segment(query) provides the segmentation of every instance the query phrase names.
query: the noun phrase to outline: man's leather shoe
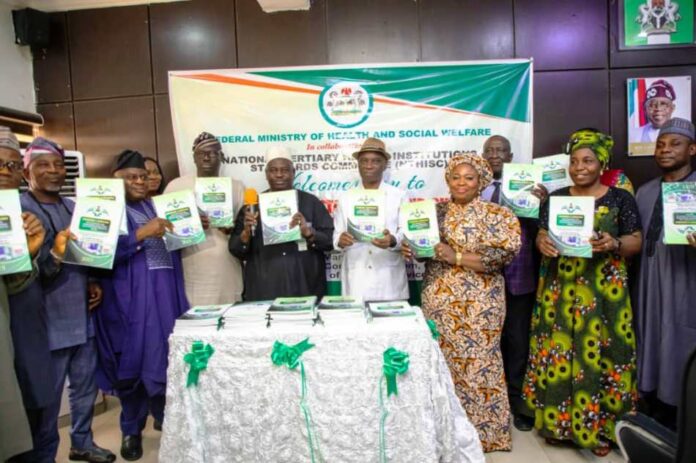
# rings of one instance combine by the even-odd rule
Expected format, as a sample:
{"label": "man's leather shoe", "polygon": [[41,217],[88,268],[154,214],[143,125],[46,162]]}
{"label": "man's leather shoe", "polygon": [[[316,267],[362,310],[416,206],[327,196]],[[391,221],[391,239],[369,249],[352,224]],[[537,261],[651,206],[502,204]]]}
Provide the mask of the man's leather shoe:
{"label": "man's leather shoe", "polygon": [[116,456],[111,451],[99,447],[95,444],[92,448],[82,449],[71,448],[69,454],[69,460],[74,461],[85,461],[95,463],[110,463],[116,461]]}
{"label": "man's leather shoe", "polygon": [[515,414],[513,418],[513,424],[517,430],[525,432],[533,430],[534,422],[533,418],[523,415],[519,414]]}
{"label": "man's leather shoe", "polygon": [[137,460],[141,458],[143,454],[142,441],[142,437],[133,435],[125,435],[122,439],[122,443],[120,452],[122,457],[123,458],[128,461],[133,461]]}

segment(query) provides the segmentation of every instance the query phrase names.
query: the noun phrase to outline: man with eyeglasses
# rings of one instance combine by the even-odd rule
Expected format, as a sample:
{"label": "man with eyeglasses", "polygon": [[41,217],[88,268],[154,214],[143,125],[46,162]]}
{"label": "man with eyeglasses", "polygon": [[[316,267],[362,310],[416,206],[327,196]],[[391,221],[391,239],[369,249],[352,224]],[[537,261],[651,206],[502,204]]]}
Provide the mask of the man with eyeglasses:
{"label": "man with eyeglasses", "polygon": [[[209,227],[206,231],[206,241],[201,244],[182,249],[182,256],[186,292],[191,306],[224,304],[240,301],[243,287],[241,262],[227,251],[229,236],[233,229],[215,228]],[[171,181],[164,192],[171,192],[195,189],[196,179],[203,177],[219,177],[223,156],[222,145],[213,134],[202,132],[193,142],[193,157],[196,168],[196,175],[182,176]],[[242,206],[245,186],[239,181],[232,178],[232,200],[236,215]]]}
{"label": "man with eyeglasses", "polygon": [[663,79],[659,79],[651,84],[646,91],[644,105],[648,123],[640,127],[640,142],[656,142],[660,130],[666,122],[670,120],[675,109],[675,105],[676,95],[673,86],[667,81]]}
{"label": "man with eyeglasses", "polygon": [[44,302],[46,309],[49,345],[51,351],[53,368],[53,399],[46,414],[42,418],[42,434],[47,436],[45,446],[50,459],[54,459],[59,443],[59,435],[57,427],[61,399],[66,378],[69,380],[71,421],[72,425],[70,434],[71,442],[70,459],[79,461],[108,462],[115,460],[115,454],[94,444],[91,428],[94,404],[98,393],[95,377],[97,355],[93,324],[90,313],[101,301],[102,292],[100,287],[90,276],[89,267],[73,265],[62,265],[62,256],[51,251],[55,243],[66,240],[75,204],[61,197],[60,193],[66,177],[65,154],[61,146],[50,140],[38,136],[26,149],[24,156],[24,175],[30,189],[21,195],[22,209],[33,213],[38,217],[46,231],[46,238],[39,262]]}
{"label": "man with eyeglasses", "polygon": [[[290,227],[299,226],[302,237],[302,241],[270,245],[263,245],[262,227],[257,214],[244,207],[239,213],[229,241],[229,252],[244,262],[244,290],[243,299],[253,301],[274,299],[278,297],[315,295],[320,298],[326,293],[326,269],[325,253],[333,248],[333,222],[326,208],[318,198],[301,190],[296,190],[298,203],[298,212],[291,218]],[[266,153],[265,175],[271,191],[293,190],[295,171],[290,152],[282,147],[272,147]]]}
{"label": "man with eyeglasses", "polygon": [[180,252],[168,252],[162,239],[166,230],[173,230],[171,222],[158,217],[148,195],[147,174],[144,157],[137,151],[125,150],[118,156],[113,177],[124,179],[128,235],[120,235],[111,276],[103,279],[104,299],[94,318],[99,352],[97,381],[101,389],[120,398],[122,409],[120,419],[122,435],[121,456],[131,462],[143,457],[142,434],[149,412],[154,416],[156,428],[161,428],[164,415],[168,346],[167,341],[177,318],[189,309],[184,288]]}

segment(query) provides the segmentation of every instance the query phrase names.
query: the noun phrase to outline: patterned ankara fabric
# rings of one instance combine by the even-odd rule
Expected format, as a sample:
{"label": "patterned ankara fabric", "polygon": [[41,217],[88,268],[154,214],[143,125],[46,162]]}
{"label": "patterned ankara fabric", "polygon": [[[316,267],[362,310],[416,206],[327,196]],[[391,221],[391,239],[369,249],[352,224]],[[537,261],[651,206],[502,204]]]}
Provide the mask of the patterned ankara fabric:
{"label": "patterned ankara fabric", "polygon": [[510,413],[500,343],[505,311],[505,289],[502,268],[511,261],[521,246],[519,221],[509,209],[477,198],[467,204],[441,203],[437,205],[438,221],[442,239],[456,251],[466,253],[473,252],[480,256],[486,272],[478,273],[465,267],[459,267],[433,260],[428,261],[424,277],[422,299],[425,316],[434,320],[441,334],[440,344],[452,374],[456,393],[478,433],[485,451],[509,450],[511,446]]}
{"label": "patterned ankara fabric", "polygon": [[[528,414],[535,417],[535,426],[543,436],[572,442],[584,448],[595,448],[601,446],[600,438],[613,441],[616,419],[633,409],[637,398],[636,379],[635,335],[632,326],[632,310],[628,290],[628,279],[625,259],[612,253],[597,253],[590,259],[569,257],[543,258],[536,302],[532,318],[529,359],[523,392],[528,408]],[[630,234],[641,229],[636,202],[627,191],[611,187],[604,196],[595,201],[595,230],[608,233],[615,237]],[[540,228],[548,229],[548,200],[540,213]],[[550,196],[570,196],[570,187],[555,191]]]}

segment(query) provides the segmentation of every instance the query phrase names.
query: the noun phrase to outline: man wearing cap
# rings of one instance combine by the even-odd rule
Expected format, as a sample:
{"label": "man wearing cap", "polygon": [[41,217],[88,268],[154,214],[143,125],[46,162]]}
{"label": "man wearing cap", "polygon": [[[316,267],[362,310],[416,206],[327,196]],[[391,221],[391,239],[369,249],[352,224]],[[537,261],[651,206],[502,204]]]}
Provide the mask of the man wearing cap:
{"label": "man wearing cap", "polygon": [[637,357],[638,389],[653,408],[652,413],[656,418],[669,426],[674,427],[681,389],[683,372],[688,356],[696,347],[696,248],[686,245],[663,245],[664,232],[662,195],[661,190],[663,182],[696,182],[696,173],[692,168],[692,161],[696,155],[696,136],[694,126],[690,121],[674,117],[661,128],[655,149],[655,161],[663,174],[639,188],[636,197],[645,237],[642,250],[638,283],[634,288],[634,302],[636,310]]}
{"label": "man wearing cap", "polygon": [[144,157],[137,151],[125,150],[118,156],[114,171],[114,177],[123,179],[125,186],[128,235],[120,235],[111,277],[102,279],[105,299],[94,317],[99,351],[97,381],[101,389],[120,398],[122,409],[120,419],[122,435],[121,457],[131,462],[142,457],[142,433],[149,412],[153,415],[156,427],[160,428],[164,415],[168,346],[167,341],[177,318],[189,309],[185,293],[180,252],[168,252],[161,236],[173,227],[170,222],[157,216],[152,202],[148,199],[147,174]]}
{"label": "man wearing cap", "polygon": [[97,357],[93,326],[89,312],[101,301],[101,289],[97,283],[89,280],[89,269],[83,266],[71,265],[61,265],[62,256],[50,252],[57,240],[64,240],[71,221],[74,204],[59,196],[66,177],[63,148],[54,142],[38,137],[27,147],[24,157],[24,175],[30,189],[21,196],[22,209],[36,214],[46,231],[46,238],[39,262],[47,321],[49,346],[52,358],[54,383],[52,400],[41,424],[41,435],[48,436],[45,448],[54,459],[59,443],[57,424],[65,379],[69,380],[71,420],[71,442],[70,459],[79,461],[107,462],[115,460],[114,454],[97,446],[93,441],[91,426],[97,391],[95,376]]}
{"label": "man wearing cap", "polygon": [[635,141],[646,142],[655,142],[658,136],[659,130],[666,122],[672,118],[672,114],[675,108],[676,95],[673,86],[667,81],[663,79],[659,79],[651,84],[646,91],[644,106],[648,122],[644,125],[640,127],[640,139]]}
{"label": "man wearing cap", "polygon": [[[182,249],[182,256],[186,293],[191,306],[223,304],[240,301],[243,288],[241,263],[227,251],[229,235],[233,229],[210,228],[206,229],[206,241],[200,244]],[[194,162],[197,170],[196,175],[182,176],[171,181],[164,192],[170,192],[195,189],[196,179],[203,177],[219,177],[223,153],[221,144],[215,136],[204,131],[194,141],[192,149]],[[239,181],[232,178],[232,200],[236,216],[242,205],[245,186]]]}
{"label": "man wearing cap", "polygon": [[358,188],[369,190],[378,190],[384,193],[384,200],[383,204],[386,228],[382,232],[382,236],[374,239],[369,243],[357,241],[347,230],[347,218],[344,210],[342,198],[338,199],[338,206],[334,215],[334,247],[342,252],[341,281],[343,294],[362,298],[368,301],[397,300],[407,300],[409,295],[405,264],[400,252],[400,244],[402,235],[399,229],[399,214],[401,205],[404,201],[408,201],[406,192],[383,181],[383,175],[391,157],[387,150],[383,141],[376,138],[368,138],[353,156],[357,160],[361,184]]}
{"label": "man wearing cap", "polygon": [[[289,227],[299,226],[302,237],[302,241],[269,245],[263,245],[262,226],[257,213],[253,213],[247,208],[240,209],[229,243],[229,251],[244,263],[244,300],[270,300],[278,297],[315,295],[319,298],[326,294],[326,267],[325,252],[332,250],[333,222],[326,208],[318,198],[301,190],[296,190],[299,210],[293,217]],[[292,190],[295,171],[290,152],[282,147],[271,147],[266,154],[265,175],[271,191]]]}

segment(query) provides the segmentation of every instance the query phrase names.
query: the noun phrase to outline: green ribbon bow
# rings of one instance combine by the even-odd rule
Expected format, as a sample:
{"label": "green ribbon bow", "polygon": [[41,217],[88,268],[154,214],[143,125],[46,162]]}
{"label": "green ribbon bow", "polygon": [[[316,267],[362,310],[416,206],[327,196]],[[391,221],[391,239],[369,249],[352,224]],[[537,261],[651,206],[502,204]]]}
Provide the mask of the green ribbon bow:
{"label": "green ribbon bow", "polygon": [[435,324],[434,320],[428,319],[427,324],[430,330],[433,339],[438,340],[441,335],[438,330],[437,327],[436,322]]}
{"label": "green ribbon bow", "polygon": [[[409,367],[409,355],[392,347],[390,347],[383,352],[383,372],[387,385],[387,398],[393,393],[398,395],[396,379],[396,374],[403,374],[407,372]],[[386,450],[386,438],[385,425],[388,412],[384,402],[383,386],[380,380],[379,391],[379,400],[381,413],[379,434],[380,458],[381,463],[387,463]]]}
{"label": "green ribbon bow", "polygon": [[[301,382],[301,391],[300,408],[304,416],[307,433],[308,445],[312,463],[316,461],[315,453],[320,454],[319,446],[318,442],[314,436],[311,414],[309,407],[306,400],[307,390],[307,384],[303,361],[301,359],[302,354],[315,346],[310,343],[308,338],[305,339],[294,345],[290,346],[278,341],[274,341],[271,357],[272,363],[278,366],[286,365],[290,370],[294,370],[298,365],[300,366]],[[315,444],[317,449],[315,452]]]}
{"label": "green ribbon bow", "polygon": [[406,352],[399,351],[393,347],[390,347],[383,352],[383,372],[386,378],[387,384],[387,397],[393,394],[398,394],[396,378],[397,373],[398,375],[404,374],[408,371],[409,363],[409,356]]}
{"label": "green ribbon bow", "polygon": [[274,342],[271,358],[272,362],[276,365],[287,365],[292,370],[296,368],[300,363],[300,356],[306,351],[315,346],[309,342],[308,338],[307,338],[292,346],[289,346],[281,342],[277,341]]}
{"label": "green ribbon bow", "polygon": [[208,361],[214,352],[213,347],[209,344],[204,345],[202,341],[194,341],[192,345],[191,351],[184,356],[184,361],[190,365],[187,381],[187,387],[198,385],[199,376],[201,371],[207,368]]}

